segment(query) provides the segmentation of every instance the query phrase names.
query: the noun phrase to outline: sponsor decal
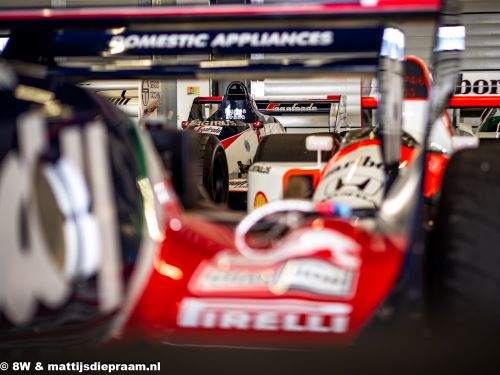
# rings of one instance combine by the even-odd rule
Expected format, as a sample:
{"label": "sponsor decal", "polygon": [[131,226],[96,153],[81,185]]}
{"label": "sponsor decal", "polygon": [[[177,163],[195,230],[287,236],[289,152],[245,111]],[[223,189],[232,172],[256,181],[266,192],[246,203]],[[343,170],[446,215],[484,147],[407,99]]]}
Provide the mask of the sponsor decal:
{"label": "sponsor decal", "polygon": [[374,157],[369,155],[362,155],[355,159],[349,159],[341,164],[335,166],[328,171],[325,177],[327,177],[340,171],[349,169],[355,166],[380,169],[384,170],[383,169],[383,162],[379,160],[374,160]]}
{"label": "sponsor decal", "polygon": [[500,75],[494,73],[488,74],[483,72],[481,73],[475,73],[465,73],[461,74],[456,86],[455,95],[500,95]]}
{"label": "sponsor decal", "polygon": [[196,33],[136,33],[125,35],[116,35],[111,38],[108,46],[111,51],[137,50],[144,49],[163,49],[167,50],[186,49],[218,49],[241,48],[256,48],[263,47],[267,48],[280,47],[324,47],[331,46],[334,42],[334,32],[330,30],[298,30],[296,31],[269,31],[237,32],[220,32],[215,34],[206,32]]}
{"label": "sponsor decal", "polygon": [[246,116],[246,109],[242,109],[238,108],[232,109],[229,107],[228,106],[225,110],[225,118],[231,120],[245,120]]}
{"label": "sponsor decal", "polygon": [[[267,29],[256,27],[229,30],[219,29],[212,29],[192,31],[186,30],[182,31],[178,30],[165,31],[152,28],[145,28],[136,31],[127,29],[115,35],[107,31],[101,30],[62,30],[54,40],[54,55],[61,56],[81,56],[84,50],[86,56],[102,56],[103,53],[111,55],[163,55],[213,53],[235,54],[258,53],[285,53],[372,52],[377,53],[380,49],[384,28],[380,26],[360,27],[350,27],[345,25],[339,28],[321,27],[311,27],[289,28],[283,29],[283,25],[275,28]],[[351,42],[356,39],[356,43]]]}
{"label": "sponsor decal", "polygon": [[383,170],[383,163],[379,161],[375,161],[370,155],[366,156],[361,156],[357,159],[348,161],[331,169],[326,175],[325,177],[331,177],[329,184],[332,189],[337,192],[352,190],[356,191],[358,197],[361,196],[375,196],[382,187],[380,181],[372,178],[363,171],[359,170],[360,174],[352,174],[339,173],[339,172],[356,168],[373,168]]}
{"label": "sponsor decal", "polygon": [[236,122],[228,120],[194,120],[189,123],[189,125],[196,126],[216,126],[220,127],[225,126],[235,126],[239,125]]}
{"label": "sponsor decal", "polygon": [[428,78],[428,73],[425,66],[423,62],[413,57],[407,57],[404,63],[404,99],[421,99],[423,100],[428,98],[429,85]]}
{"label": "sponsor decal", "polygon": [[291,105],[285,106],[280,104],[274,103],[270,103],[265,109],[266,111],[273,112],[316,112],[318,111],[318,107],[314,105],[314,102],[309,105],[305,106],[301,106],[300,104],[296,103],[290,106]]}
{"label": "sponsor decal", "polygon": [[331,107],[339,103],[340,99],[336,97],[335,99],[323,99],[316,101],[300,101],[286,100],[278,102],[274,102],[267,100],[256,100],[256,105],[261,112],[268,114],[284,114],[282,115],[291,114],[291,115],[298,114],[326,114],[330,113]]}
{"label": "sponsor decal", "polygon": [[160,100],[159,99],[152,102],[146,107],[143,110],[143,115],[145,116],[149,116],[155,114],[156,114],[160,104]]}
{"label": "sponsor decal", "polygon": [[220,265],[216,262],[204,263],[200,266],[189,285],[190,291],[196,294],[240,294],[246,292],[253,294],[262,293],[266,296],[270,292],[275,295],[283,295],[289,292],[297,291],[306,293],[331,297],[349,298],[353,294],[358,273],[358,269],[341,268],[324,260],[308,258],[290,260],[281,263],[270,265],[253,264],[249,261],[228,265],[224,264]]}
{"label": "sponsor decal", "polygon": [[218,126],[196,126],[193,130],[196,132],[208,134],[212,134],[218,136],[222,132],[223,128],[224,127]]}
{"label": "sponsor decal", "polygon": [[230,179],[229,182],[229,191],[237,192],[241,192],[249,190],[248,189],[248,183],[247,179]]}
{"label": "sponsor decal", "polygon": [[160,81],[156,80],[142,80],[140,86],[141,99],[139,105],[140,103],[140,116],[157,116],[161,98],[161,92]]}
{"label": "sponsor decal", "polygon": [[147,80],[143,80],[141,83],[141,97],[143,106],[147,106],[149,102],[149,81]]}
{"label": "sponsor decal", "polygon": [[266,196],[263,192],[259,191],[255,196],[254,201],[254,208],[256,208],[264,205],[269,202]]}
{"label": "sponsor decal", "polygon": [[250,167],[250,171],[259,173],[264,174],[269,174],[271,169],[271,166],[264,166],[256,164],[255,164]]}
{"label": "sponsor decal", "polygon": [[384,179],[383,162],[382,162],[378,146],[366,146],[349,153],[337,161],[337,163],[331,167],[322,179],[317,188],[314,197],[314,201],[321,201],[325,200],[349,204],[354,209],[364,209],[375,208],[379,206],[382,198]]}
{"label": "sponsor decal", "polygon": [[309,301],[294,299],[226,299],[204,298],[184,298],[181,303],[177,320],[178,326],[185,328],[194,328],[238,330],[300,332],[331,333],[343,333],[348,332],[350,314],[353,306],[345,303],[333,303]]}

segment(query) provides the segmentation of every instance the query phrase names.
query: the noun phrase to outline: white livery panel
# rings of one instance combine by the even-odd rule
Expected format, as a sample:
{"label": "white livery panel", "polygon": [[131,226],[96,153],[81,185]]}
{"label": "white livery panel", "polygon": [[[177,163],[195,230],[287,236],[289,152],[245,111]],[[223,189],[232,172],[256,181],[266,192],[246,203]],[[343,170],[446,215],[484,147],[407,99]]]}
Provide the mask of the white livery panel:
{"label": "white livery panel", "polygon": [[316,189],[313,199],[315,201],[329,201],[346,204],[353,209],[367,209],[378,208],[383,199],[384,175],[384,167],[379,145],[368,143],[359,147],[337,159],[333,165],[326,171]]}
{"label": "white livery panel", "polygon": [[241,133],[234,135],[234,140],[229,138],[223,141],[223,145],[232,142],[225,149],[228,165],[229,176],[240,173],[238,162],[245,164],[250,165],[257,149],[259,141],[256,132],[249,128]]}

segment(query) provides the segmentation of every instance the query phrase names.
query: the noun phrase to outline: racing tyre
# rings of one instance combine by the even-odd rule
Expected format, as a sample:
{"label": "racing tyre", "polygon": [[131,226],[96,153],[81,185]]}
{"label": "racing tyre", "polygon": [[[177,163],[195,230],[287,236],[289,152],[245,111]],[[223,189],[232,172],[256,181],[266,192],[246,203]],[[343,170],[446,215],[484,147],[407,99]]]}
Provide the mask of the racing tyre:
{"label": "racing tyre", "polygon": [[435,227],[430,239],[427,267],[428,304],[432,327],[439,332],[446,328],[448,333],[467,332],[478,332],[479,327],[486,328],[482,332],[496,332],[492,328],[500,328],[500,175],[500,143],[482,144],[479,148],[459,151],[451,158],[443,179],[441,198]]}
{"label": "racing tyre", "polygon": [[229,182],[228,166],[225,151],[222,145],[216,136],[209,134],[203,134],[200,138],[200,148],[201,174],[200,179],[211,200],[217,203],[226,203],[228,198]]}

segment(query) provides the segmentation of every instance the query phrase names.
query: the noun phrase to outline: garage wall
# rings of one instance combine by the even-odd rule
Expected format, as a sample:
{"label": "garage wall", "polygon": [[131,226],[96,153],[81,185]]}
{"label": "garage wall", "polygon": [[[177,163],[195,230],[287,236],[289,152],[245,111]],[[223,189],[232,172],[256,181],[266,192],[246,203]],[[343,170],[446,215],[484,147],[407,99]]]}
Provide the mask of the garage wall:
{"label": "garage wall", "polygon": [[[462,70],[500,70],[500,0],[462,0],[462,21],[466,28],[466,49],[463,56],[462,63]],[[410,25],[406,24],[400,24],[407,37],[407,54],[415,54],[429,63],[430,51],[429,47],[433,44],[433,29],[432,25],[421,27],[417,24]]]}
{"label": "garage wall", "polygon": [[400,28],[405,34],[406,39],[405,52],[406,55],[414,55],[422,59],[426,64],[430,65],[431,49],[434,42],[435,24],[434,22],[413,22],[411,23],[404,23],[396,24],[395,26]]}
{"label": "garage wall", "polygon": [[[181,128],[182,121],[187,120],[191,107],[193,100],[196,96],[210,96],[210,85],[208,80],[177,80],[177,128]],[[195,88],[199,90],[197,93],[189,94],[188,91],[188,87]]]}
{"label": "garage wall", "polygon": [[476,13],[464,14],[463,18],[467,28],[466,49],[462,63],[462,70],[482,70],[487,69],[496,70],[500,70],[500,3],[497,3],[497,13],[486,13],[480,14]]}
{"label": "garage wall", "polygon": [[[360,126],[361,120],[361,112],[360,107],[361,95],[368,96],[372,94],[371,89],[372,81],[349,78],[347,79],[267,79],[258,83],[252,82],[252,93],[257,97],[263,96],[272,98],[293,96],[298,97],[321,97],[327,95],[335,95],[342,94],[347,96],[346,106],[347,112],[347,120],[351,126]],[[411,23],[394,23],[390,25],[402,29],[406,35],[406,54],[418,56],[428,63],[430,58],[430,51],[433,40],[432,36],[434,32],[434,23],[426,22],[413,22]]]}

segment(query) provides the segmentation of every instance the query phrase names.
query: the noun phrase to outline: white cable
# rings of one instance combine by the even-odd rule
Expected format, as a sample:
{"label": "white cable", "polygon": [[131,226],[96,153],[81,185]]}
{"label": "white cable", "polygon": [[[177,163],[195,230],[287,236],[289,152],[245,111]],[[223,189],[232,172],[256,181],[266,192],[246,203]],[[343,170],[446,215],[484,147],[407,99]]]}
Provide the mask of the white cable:
{"label": "white cable", "polygon": [[[295,200],[286,200],[284,201],[279,201],[271,202],[254,210],[240,222],[235,231],[235,245],[239,252],[244,256],[251,259],[260,260],[269,259],[272,255],[273,259],[277,255],[276,251],[267,251],[260,249],[255,249],[249,246],[246,240],[246,236],[253,226],[264,218],[273,214],[280,212],[285,212],[290,211],[310,213],[315,211],[315,203],[309,201]],[[281,252],[285,250],[279,249],[278,252]]]}

